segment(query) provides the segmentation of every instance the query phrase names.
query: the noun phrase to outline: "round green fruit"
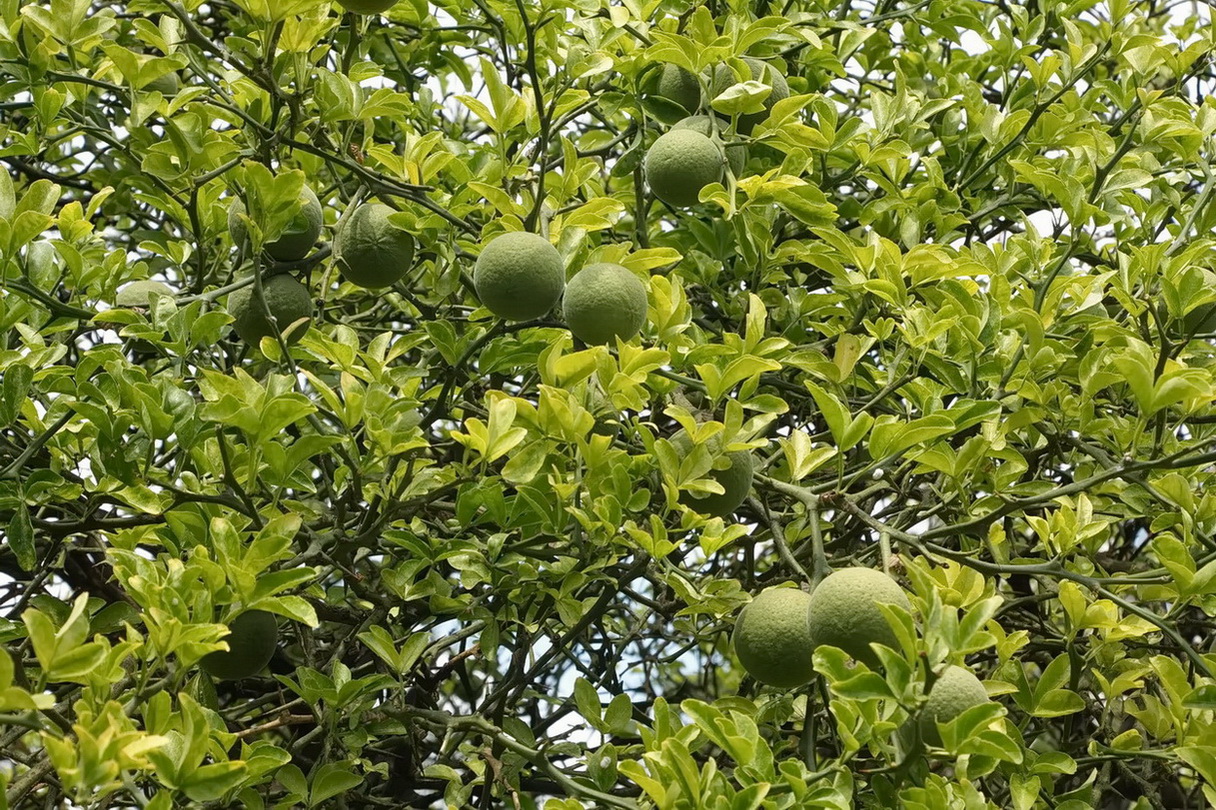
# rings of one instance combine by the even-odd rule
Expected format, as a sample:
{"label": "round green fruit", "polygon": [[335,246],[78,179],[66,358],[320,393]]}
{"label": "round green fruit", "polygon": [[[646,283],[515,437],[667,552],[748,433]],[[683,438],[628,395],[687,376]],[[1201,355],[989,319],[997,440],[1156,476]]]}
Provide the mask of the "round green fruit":
{"label": "round green fruit", "polygon": [[968,709],[988,702],[989,698],[982,682],[969,670],[960,666],[949,666],[938,678],[932,687],[920,715],[921,738],[930,745],[941,746],[942,740],[936,724],[949,722]]}
{"label": "round green fruit", "polygon": [[[300,196],[302,207],[293,218],[285,231],[274,241],[265,245],[265,250],[270,256],[279,261],[296,261],[307,255],[314,246],[322,231],[324,215],[319,199],[311,189],[306,186],[302,190]],[[246,211],[243,201],[239,197],[233,199],[228,211],[228,228],[235,244],[241,244],[245,242],[247,235],[246,229],[239,216]]]}
{"label": "round green fruit", "polygon": [[879,659],[869,645],[873,642],[900,649],[898,639],[877,604],[894,604],[910,612],[911,605],[904,591],[891,577],[880,571],[858,566],[835,571],[822,580],[811,595],[811,604],[807,615],[809,632],[815,646],[834,646],[872,667],[879,665]]}
{"label": "round green fruit", "polygon": [[635,275],[623,266],[611,263],[597,263],[586,266],[571,279],[566,288],[563,303],[564,314],[567,325],[574,334],[587,344],[610,344],[617,338],[627,341],[637,334],[645,323],[647,310],[647,292],[645,284]]}
{"label": "round green fruit", "polygon": [[339,4],[348,11],[358,14],[369,15],[382,13],[397,4],[398,0],[338,0]]}
{"label": "round green fruit", "polygon": [[[276,326],[270,323],[256,297],[255,285],[251,284],[232,292],[228,300],[228,312],[234,317],[233,327],[243,341],[256,347],[262,337],[271,337],[303,318],[311,319],[314,307],[310,290],[290,275],[281,274],[263,280],[262,289],[269,312],[275,317]],[[292,329],[285,338],[289,345],[298,341],[308,329],[308,322]]]}
{"label": "round green fruit", "polygon": [[[714,119],[707,115],[695,115],[683,119],[673,125],[672,130],[678,130],[685,129],[692,130],[711,138],[714,133]],[[737,144],[725,148],[727,160],[733,174],[737,177],[741,176],[747,159],[747,146],[742,144]]]}
{"label": "round green fruit", "polygon": [[254,610],[241,614],[229,626],[230,633],[224,640],[229,646],[229,650],[209,653],[200,660],[200,667],[213,677],[223,680],[237,680],[257,674],[268,664],[276,648],[278,635],[277,624],[273,615],[267,612]]}
{"label": "round green fruit", "polygon": [[370,289],[389,287],[401,279],[411,267],[414,255],[414,243],[411,235],[394,225],[389,219],[395,210],[383,204],[371,203],[362,205],[355,209],[342,224],[335,235],[334,244],[337,266],[344,278],[359,286]]}
{"label": "round green fruit", "polygon": [[725,159],[722,149],[707,136],[691,129],[673,129],[659,137],[649,149],[644,160],[646,177],[651,190],[657,198],[674,207],[689,207],[698,203],[700,190],[709,184],[723,182],[725,166]]}
{"label": "round green fruit", "polygon": [[[680,502],[698,512],[711,517],[726,517],[732,514],[743,502],[751,491],[754,475],[751,453],[744,451],[735,451],[726,455],[729,466],[723,469],[713,468],[706,476],[721,485],[724,491],[720,494],[687,492],[681,493]],[[689,454],[693,448],[691,439],[685,431],[681,430],[670,439],[681,459]],[[711,454],[716,455],[722,447],[720,435],[716,434],[707,441],[707,446]]]}
{"label": "round green fruit", "polygon": [[129,283],[117,292],[114,301],[115,307],[128,308],[136,307],[145,308],[150,306],[151,296],[175,296],[174,291],[167,285],[161,282],[153,280],[142,280]]}
{"label": "round green fruit", "polygon": [[808,631],[806,618],[811,596],[798,589],[773,587],[763,590],[741,612],[736,622],[732,638],[733,645],[740,662],[750,675],[762,683],[781,688],[794,688],[810,682],[814,674],[812,659],[813,646]]}
{"label": "round green fruit", "polygon": [[476,293],[482,304],[494,314],[506,320],[523,321],[539,318],[549,312],[560,298],[565,285],[565,271],[562,259],[556,248],[544,237],[529,232],[508,232],[495,237],[484,248],[476,261],[473,280]]}
{"label": "round green fruit", "polygon": [[673,64],[665,64],[660,72],[657,85],[657,94],[680,107],[690,114],[696,112],[701,104],[701,89],[697,76],[683,68]]}
{"label": "round green fruit", "polygon": [[[767,119],[776,102],[789,97],[790,93],[787,81],[781,73],[771,65],[753,57],[743,57],[742,60],[750,70],[752,80],[771,86],[772,90],[763,102],[764,111],[740,115],[737,124],[738,131],[743,134],[749,134],[760,123]],[[709,82],[709,90],[711,100],[740,81],[727,63],[714,66]]]}

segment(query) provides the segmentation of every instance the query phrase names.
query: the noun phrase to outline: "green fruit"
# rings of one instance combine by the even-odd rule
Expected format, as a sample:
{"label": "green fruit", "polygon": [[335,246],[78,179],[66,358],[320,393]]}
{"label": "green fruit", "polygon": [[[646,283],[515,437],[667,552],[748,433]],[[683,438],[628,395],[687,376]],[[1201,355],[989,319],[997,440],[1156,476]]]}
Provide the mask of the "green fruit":
{"label": "green fruit", "polygon": [[[737,130],[743,134],[748,134],[760,123],[767,119],[776,102],[789,97],[790,91],[785,77],[771,65],[753,57],[743,57],[742,60],[750,70],[751,79],[770,86],[772,90],[763,103],[764,111],[757,113],[742,114],[738,117]],[[709,91],[711,100],[740,81],[728,64],[715,65],[709,81]]]}
{"label": "green fruit", "polygon": [[476,293],[482,304],[498,317],[513,321],[525,321],[541,317],[550,311],[560,297],[565,285],[565,271],[562,259],[556,248],[544,237],[529,232],[508,232],[495,237],[484,248],[476,261],[473,280]]}
{"label": "green fruit", "polygon": [[[313,301],[308,288],[290,275],[281,274],[263,280],[262,287],[267,307],[275,319],[277,325],[272,325],[263,312],[261,305],[256,299],[255,285],[251,284],[232,293],[228,300],[228,310],[234,319],[233,327],[244,342],[256,347],[262,337],[272,337],[293,323],[303,318],[311,318],[313,314]],[[285,340],[290,345],[298,341],[308,329],[308,323],[304,323],[290,331]]]}
{"label": "green fruit", "polygon": [[930,745],[941,746],[942,740],[936,724],[949,722],[968,709],[988,702],[989,698],[982,682],[969,670],[960,666],[951,666],[943,671],[932,687],[920,715],[921,738]]}
{"label": "green fruit", "polygon": [[[275,259],[281,261],[296,261],[306,256],[313,247],[321,234],[324,216],[320,201],[312,190],[306,186],[302,190],[300,196],[302,207],[279,238],[265,245],[266,252]],[[228,228],[235,244],[241,244],[245,242],[247,235],[245,227],[239,216],[246,211],[243,201],[239,197],[233,199],[228,211]]]}
{"label": "green fruit", "polygon": [[174,291],[167,285],[161,282],[152,280],[142,280],[129,283],[117,292],[114,301],[115,307],[128,308],[137,307],[146,308],[150,306],[151,296],[175,296]]}
{"label": "green fruit", "polygon": [[705,135],[690,129],[674,129],[658,137],[645,156],[645,173],[651,190],[657,198],[674,207],[687,207],[697,204],[701,189],[710,184],[720,182],[724,179],[725,160],[723,150]]}
{"label": "green fruit", "polygon": [[741,612],[736,622],[732,642],[740,662],[750,675],[757,680],[772,686],[789,689],[803,685],[811,680],[814,674],[812,663],[813,646],[808,633],[806,616],[811,597],[799,589],[771,587],[761,592]]}
{"label": "green fruit", "polygon": [[389,216],[396,212],[391,208],[378,202],[360,206],[349,215],[335,234],[334,247],[338,268],[344,278],[359,286],[370,289],[389,287],[401,279],[410,268],[414,255],[414,244],[412,236],[389,221]]}
{"label": "green fruit", "polygon": [[[711,517],[727,517],[741,505],[751,491],[754,474],[751,453],[744,451],[735,451],[725,455],[730,465],[724,469],[714,468],[706,476],[721,485],[724,491],[720,494],[687,492],[681,493],[680,502],[698,512]],[[682,430],[670,439],[681,459],[689,454],[694,447],[687,433]],[[722,447],[720,434],[715,434],[706,443],[711,455],[716,455]]]}
{"label": "green fruit", "polygon": [[659,75],[656,94],[670,101],[684,109],[688,113],[695,113],[701,105],[701,88],[697,78],[694,74],[683,68],[673,64],[665,64]]}
{"label": "green fruit", "polygon": [[566,288],[563,303],[564,316],[570,330],[586,344],[610,344],[617,338],[627,341],[637,334],[645,323],[647,310],[647,292],[645,284],[635,275],[623,266],[611,263],[599,263],[586,266],[572,278]]}
{"label": "green fruit", "polygon": [[809,631],[816,647],[821,645],[834,646],[872,667],[879,665],[879,659],[870,646],[873,641],[895,649],[901,648],[897,638],[877,604],[893,604],[911,612],[911,605],[904,591],[891,577],[880,571],[859,567],[840,569],[828,575],[811,594],[812,601],[808,613]]}
{"label": "green fruit", "polygon": [[[688,129],[712,138],[713,132],[714,119],[707,115],[695,115],[683,119],[673,125],[672,130]],[[737,177],[741,176],[747,159],[747,148],[743,143],[726,147],[725,152],[732,173]],[[720,136],[722,127],[718,129]]]}
{"label": "green fruit", "polygon": [[339,4],[349,11],[354,13],[367,15],[378,14],[387,10],[396,4],[399,0],[338,0]]}
{"label": "green fruit", "polygon": [[276,648],[278,634],[276,621],[273,615],[264,611],[254,610],[241,614],[229,625],[230,633],[224,640],[229,646],[229,650],[209,653],[200,660],[200,667],[212,676],[222,680],[236,680],[249,677],[258,673],[268,664]]}

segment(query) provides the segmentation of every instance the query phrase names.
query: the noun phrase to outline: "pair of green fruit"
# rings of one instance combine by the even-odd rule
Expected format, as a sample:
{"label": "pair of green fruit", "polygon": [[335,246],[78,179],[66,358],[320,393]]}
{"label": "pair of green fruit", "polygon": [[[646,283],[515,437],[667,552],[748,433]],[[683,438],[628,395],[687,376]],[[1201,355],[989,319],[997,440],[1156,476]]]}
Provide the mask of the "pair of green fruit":
{"label": "pair of green fruit", "polygon": [[[741,664],[758,681],[781,688],[795,688],[809,682],[814,676],[812,654],[820,646],[833,646],[874,668],[881,663],[870,644],[875,643],[898,649],[899,641],[878,604],[895,605],[911,613],[911,605],[904,590],[886,574],[869,568],[853,567],[832,572],[809,594],[797,589],[775,587],[764,590],[742,610],[736,622],[732,642]],[[942,745],[937,724],[950,721],[968,709],[990,700],[981,681],[965,667],[947,666],[934,683],[919,716],[922,739],[933,745]]]}
{"label": "pair of green fruit", "polygon": [[[685,68],[672,64],[665,64],[658,76],[656,94],[672,103],[687,116],[709,106],[709,102],[739,81],[729,64],[722,63],[715,66],[705,78],[708,86],[708,97],[703,97],[701,84],[697,77]],[[749,134],[768,117],[776,103],[790,96],[790,91],[785,76],[772,65],[754,57],[745,56],[740,59],[747,67],[751,80],[770,86],[771,92],[763,102],[764,109],[759,112],[739,115],[736,124],[737,131],[742,134]],[[671,117],[665,116],[669,119],[664,123],[672,123]]]}
{"label": "pair of green fruit", "polygon": [[[714,116],[696,113],[704,106],[701,85],[696,76],[683,68],[669,64],[660,71],[656,93],[688,116],[676,120],[671,130],[658,138],[647,152],[644,163],[647,181],[653,194],[659,199],[674,207],[689,207],[698,203],[701,190],[706,186],[724,181],[727,165],[735,176],[741,175],[746,159],[746,146],[738,145],[722,148],[718,134],[727,125]],[[738,115],[735,131],[746,135],[767,118],[776,102],[789,97],[789,88],[784,76],[771,65],[751,57],[744,57],[743,61],[749,70],[752,80],[768,84],[772,89],[761,112]],[[737,81],[733,71],[727,64],[719,64],[711,71],[708,78],[709,99],[715,98]]]}
{"label": "pair of green fruit", "polygon": [[[375,289],[391,286],[403,277],[413,262],[414,254],[413,237],[390,222],[395,210],[381,203],[366,203],[355,208],[340,225],[336,232],[334,250],[338,268],[344,278],[361,287]],[[320,236],[324,226],[324,213],[319,197],[306,185],[299,194],[300,208],[282,235],[264,246],[265,253],[281,262],[300,261],[310,252]],[[238,197],[233,199],[228,212],[228,228],[235,244],[246,241],[247,231],[242,216],[246,210],[243,201]]]}
{"label": "pair of green fruit", "polygon": [[[380,203],[367,203],[356,207],[340,225],[335,235],[334,248],[336,264],[342,276],[356,285],[369,289],[389,287],[405,276],[414,259],[414,238],[391,222],[392,209]],[[298,341],[306,331],[314,311],[312,296],[308,288],[292,276],[281,274],[264,278],[262,285],[266,310],[257,304],[254,285],[245,286],[229,295],[228,309],[234,320],[233,327],[244,342],[257,346],[262,337],[271,337],[291,324],[302,322],[284,336],[289,345]],[[315,193],[306,186],[301,192],[301,209],[282,236],[265,246],[266,253],[280,261],[297,261],[305,257],[320,236],[323,224],[323,209]],[[234,241],[243,243],[247,234],[240,216],[246,209],[238,197],[229,208],[228,222]]]}
{"label": "pair of green fruit", "polygon": [[482,304],[497,316],[510,321],[524,321],[539,318],[549,312],[559,299],[563,299],[563,312],[567,326],[580,340],[593,345],[609,344],[618,339],[629,340],[640,331],[646,320],[647,293],[645,284],[627,268],[613,263],[598,263],[585,266],[567,283],[564,263],[557,249],[544,237],[529,232],[508,232],[497,236],[486,245],[475,263],[473,279],[475,291]]}

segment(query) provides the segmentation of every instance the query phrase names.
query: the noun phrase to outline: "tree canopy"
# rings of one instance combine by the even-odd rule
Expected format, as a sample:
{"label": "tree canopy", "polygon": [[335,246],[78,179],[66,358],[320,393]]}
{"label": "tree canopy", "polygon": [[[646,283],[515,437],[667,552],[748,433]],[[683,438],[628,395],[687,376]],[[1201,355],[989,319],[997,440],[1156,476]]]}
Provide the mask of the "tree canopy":
{"label": "tree canopy", "polygon": [[[956,0],[538,0],[275,0],[0,0],[0,684],[0,779],[8,808],[711,808],[1183,808],[1216,804],[1216,391],[1216,112],[1212,30],[1206,5],[1157,2]],[[894,640],[856,661],[836,646],[816,647],[810,684],[778,689],[749,677],[730,641],[738,612],[767,587],[813,588],[830,572],[854,566],[888,573],[912,605],[881,608]],[[506,254],[494,300],[480,301],[473,269],[494,239],[525,230],[554,248],[567,282],[586,266],[620,266],[577,302],[591,345],[571,334],[560,305],[513,320],[512,280],[551,265]],[[646,288],[646,316],[595,317],[631,276]],[[948,720],[926,696],[945,674],[972,707]]]}

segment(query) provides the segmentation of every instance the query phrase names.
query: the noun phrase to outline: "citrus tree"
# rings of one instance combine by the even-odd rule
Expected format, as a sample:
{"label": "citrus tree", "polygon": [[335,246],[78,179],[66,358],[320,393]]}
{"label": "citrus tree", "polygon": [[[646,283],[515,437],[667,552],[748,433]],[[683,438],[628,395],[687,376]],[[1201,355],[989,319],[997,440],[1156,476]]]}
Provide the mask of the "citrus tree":
{"label": "citrus tree", "polygon": [[1185,808],[1216,800],[1216,406],[1216,215],[1212,35],[1204,6],[1146,2],[706,0],[129,0],[0,0],[0,639],[0,770],[6,807],[665,808]]}

